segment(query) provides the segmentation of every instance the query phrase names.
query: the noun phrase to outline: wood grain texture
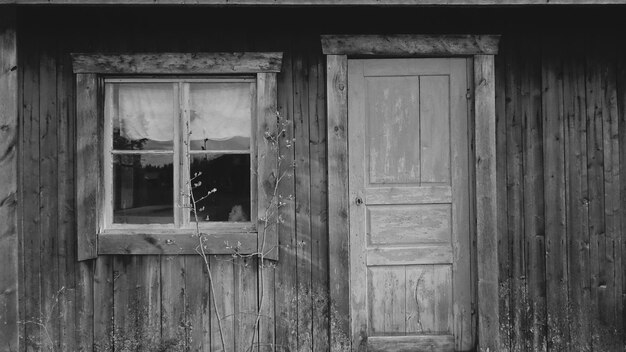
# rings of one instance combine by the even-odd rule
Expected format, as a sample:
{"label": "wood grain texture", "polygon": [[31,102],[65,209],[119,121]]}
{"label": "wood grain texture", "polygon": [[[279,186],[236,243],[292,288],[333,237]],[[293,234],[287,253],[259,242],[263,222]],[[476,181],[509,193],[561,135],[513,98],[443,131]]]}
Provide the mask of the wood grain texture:
{"label": "wood grain texture", "polygon": [[585,86],[585,56],[584,49],[576,44],[575,40],[566,41],[565,57],[570,58],[564,61],[563,73],[564,99],[564,115],[566,119],[565,132],[565,146],[567,162],[566,176],[567,194],[567,222],[568,234],[571,238],[568,244],[569,303],[571,307],[570,325],[572,344],[583,350],[591,349],[591,309],[590,291],[587,287],[591,271],[589,239],[589,213],[587,165],[587,144],[586,101],[582,98],[586,95]]}
{"label": "wood grain texture", "polygon": [[[22,245],[24,257],[31,259],[23,262],[23,275],[24,295],[22,299],[24,309],[23,321],[37,322],[40,317],[40,309],[41,299],[40,292],[41,286],[40,277],[41,273],[40,264],[40,241],[41,237],[39,223],[41,217],[39,211],[40,200],[39,193],[39,155],[40,151],[39,136],[39,78],[40,74],[39,65],[39,48],[31,44],[24,49],[33,54],[23,61],[24,68],[23,77],[22,132],[22,136],[19,150],[23,150],[20,170],[28,170],[28,172],[21,172],[21,196],[23,205],[21,209],[22,223]],[[32,350],[41,342],[41,329],[35,323],[24,324],[24,348]]]}
{"label": "wood grain texture", "polygon": [[[510,50],[507,56],[507,69],[515,74],[506,81],[506,134],[506,154],[507,166],[506,170],[507,200],[510,209],[507,213],[507,230],[508,248],[511,254],[511,279],[509,283],[511,291],[512,307],[525,304],[522,300],[526,296],[525,265],[526,256],[522,253],[525,251],[523,205],[523,151],[522,126],[524,118],[522,114],[522,105],[517,96],[521,96],[521,61],[518,57],[518,50]],[[514,309],[502,313],[509,315],[511,322],[511,349],[524,349],[525,340],[523,334],[527,324],[527,316],[524,312]]]}
{"label": "wood grain texture", "polygon": [[412,57],[427,56],[462,56],[480,54],[489,54],[494,55],[498,53],[499,36],[495,35],[438,35],[434,36],[424,35],[405,35],[322,35],[322,53],[329,55],[387,56],[408,56]]}
{"label": "wood grain texture", "polygon": [[77,160],[77,176],[76,189],[78,236],[77,242],[78,260],[94,259],[97,255],[97,237],[99,229],[98,218],[98,181],[101,170],[99,164],[99,142],[98,116],[97,112],[98,106],[98,80],[96,74],[76,74],[76,81],[76,116],[77,140],[76,144]]}
{"label": "wood grain texture", "polygon": [[381,352],[403,352],[428,350],[435,351],[454,351],[454,338],[451,334],[447,336],[410,336],[398,338],[383,336],[376,336],[369,339],[368,351]]}
{"label": "wood grain texture", "polygon": [[276,183],[279,177],[278,162],[278,145],[272,145],[272,141],[266,136],[275,136],[279,133],[277,125],[277,85],[276,74],[270,73],[262,73],[257,75],[257,150],[258,160],[257,173],[258,193],[257,204],[258,208],[257,212],[258,216],[257,228],[258,234],[258,249],[268,258],[278,259],[279,251],[278,228],[276,227],[275,220],[271,215],[276,201],[274,193]]}
{"label": "wood grain texture", "polygon": [[[510,314],[507,314],[511,308],[511,289],[510,285],[511,257],[509,252],[508,221],[507,215],[508,207],[506,174],[507,166],[507,157],[498,157],[496,161],[497,189],[498,194],[497,203],[498,209],[504,210],[498,214],[498,244],[499,300],[500,324],[501,350],[510,350],[512,335]],[[506,93],[507,65],[508,37],[504,38],[500,53],[502,54],[495,56],[496,83],[496,150],[501,154],[506,153],[507,141],[507,98]]]}
{"label": "wood grain texture", "polygon": [[[98,254],[133,254],[137,255],[160,254],[171,254],[175,255],[188,254],[199,254],[196,250],[199,243],[197,237],[193,237],[193,233],[181,234],[153,234],[136,233],[132,234],[101,234],[98,239],[99,247]],[[239,245],[240,253],[255,253],[257,250],[257,237],[256,233],[225,233],[220,234],[212,234],[206,237],[207,254],[224,254],[229,255],[233,253],[233,249],[229,246]],[[268,255],[269,259],[276,258]]]}
{"label": "wood grain texture", "polygon": [[[60,318],[58,302],[63,298],[65,289],[58,286],[59,269],[58,264],[58,192],[57,175],[58,171],[57,158],[58,153],[57,130],[58,121],[57,114],[56,53],[55,40],[50,37],[42,47],[40,59],[40,101],[39,120],[40,124],[39,135],[40,144],[39,167],[40,187],[39,191],[41,220],[40,225],[41,240],[40,255],[41,265],[48,269],[49,274],[41,276],[41,285],[42,305],[40,315],[49,322]],[[60,326],[47,326],[42,338],[45,343],[46,348],[58,348]],[[48,296],[52,299],[42,299]]]}
{"label": "wood grain texture", "polygon": [[310,207],[311,219],[311,243],[312,279],[313,351],[330,351],[329,330],[329,301],[328,284],[329,280],[328,253],[327,211],[328,197],[326,143],[326,106],[325,83],[325,63],[318,45],[310,48],[309,73],[309,139],[311,203]]}
{"label": "wood grain texture", "polygon": [[183,53],[157,53],[135,54],[87,54],[78,53],[72,54],[73,62],[74,73],[125,74],[239,74],[265,72],[280,72],[282,59],[282,53],[195,53],[191,54]]}
{"label": "wood grain texture", "polygon": [[331,351],[342,351],[350,345],[349,302],[349,288],[345,283],[345,279],[349,274],[348,257],[349,239],[348,216],[348,185],[347,102],[347,55],[328,55],[326,68],[327,84],[327,108],[328,178],[328,194],[334,196],[328,200],[329,245],[330,325],[330,343]]}
{"label": "wood grain texture", "polygon": [[0,351],[12,351],[20,349],[18,336],[20,329],[18,325],[19,318],[18,287],[19,278],[18,269],[18,157],[17,150],[19,142],[18,127],[18,89],[16,7],[4,8],[0,16],[0,183],[2,187],[0,194],[0,253],[0,305]]}
{"label": "wood grain texture", "polygon": [[[622,49],[617,51],[617,100],[619,116],[618,127],[619,125],[618,137],[619,135],[620,161],[619,165],[620,171],[620,175],[626,175],[626,67],[625,62],[626,54],[626,50]],[[617,318],[617,331],[624,331],[626,324],[626,301],[625,297],[626,291],[626,270],[621,270],[621,287],[622,301],[618,300],[617,313],[621,312],[621,320],[619,315]],[[616,250],[621,251],[621,267],[623,268],[626,262],[626,239],[623,234],[626,227],[626,221],[622,221],[621,225],[622,227],[621,248],[617,246]],[[620,190],[621,204],[626,204],[626,177],[621,176],[620,179]],[[626,335],[622,339],[626,345]],[[620,292],[619,286],[615,288]]]}
{"label": "wood grain texture", "polygon": [[[282,288],[275,292],[276,309],[275,314],[275,340],[277,348],[297,349],[298,341],[298,315],[297,246],[295,188],[294,174],[295,148],[288,148],[285,142],[292,141],[295,136],[293,116],[294,110],[293,92],[294,82],[294,53],[289,53],[284,56],[284,70],[278,78],[277,86],[278,104],[278,110],[285,125],[281,134],[284,142],[281,143],[279,153],[282,159],[278,173],[287,175],[278,186],[278,193],[282,198],[284,204],[277,213],[285,221],[278,225],[279,255],[280,259],[277,264],[275,279],[275,285]],[[290,46],[294,46],[293,35],[287,35],[285,39]]]}
{"label": "wood grain texture", "polygon": [[[212,273],[214,289],[215,295],[211,295],[211,300],[215,301],[211,305],[211,350],[229,352],[235,352],[235,341],[237,337],[235,334],[235,322],[237,317],[235,315],[235,306],[236,298],[235,285],[234,264],[232,259],[216,256],[210,256],[210,266]],[[216,308],[219,312],[219,318],[215,310]],[[221,321],[222,330],[218,327]]]}
{"label": "wood grain texture", "polygon": [[549,349],[561,351],[569,349],[567,343],[569,336],[567,310],[568,299],[567,294],[567,264],[565,204],[565,166],[563,136],[564,132],[562,59],[558,53],[560,46],[556,45],[556,41],[550,40],[543,48],[543,62],[542,87],[544,97],[542,110],[544,130],[544,160],[545,164],[544,183],[544,190],[545,198],[551,202],[545,208],[546,228],[546,265],[548,332]]}
{"label": "wood grain texture", "polygon": [[56,93],[58,121],[57,129],[58,153],[57,159],[58,171],[57,187],[58,191],[58,258],[58,287],[64,289],[59,301],[60,326],[59,331],[59,350],[76,350],[76,331],[73,326],[76,320],[76,302],[75,295],[77,262],[74,247],[75,212],[74,207],[75,197],[74,172],[75,158],[74,147],[75,125],[76,121],[73,115],[73,101],[72,96],[68,97],[66,92],[72,90],[74,81],[68,73],[71,72],[71,60],[58,54],[64,50],[60,44],[55,47],[57,59],[56,80]]}
{"label": "wood grain texture", "polygon": [[[174,255],[170,256],[161,256],[160,267],[160,282],[161,298],[160,303],[161,307],[160,336],[161,343],[164,347],[174,351],[183,350],[187,347],[186,330],[187,324],[185,306],[186,289],[185,280],[185,256]],[[200,282],[203,280],[196,279]]]}
{"label": "wood grain texture", "polygon": [[93,290],[98,293],[93,296],[93,333],[94,349],[98,351],[109,351],[113,349],[115,343],[114,316],[114,264],[113,257],[109,256],[100,256],[92,263],[95,267],[93,271]]}
{"label": "wood grain texture", "polygon": [[295,168],[294,172],[295,192],[296,256],[297,273],[298,331],[298,339],[297,350],[313,350],[312,294],[311,211],[310,147],[309,114],[309,105],[308,82],[306,78],[309,74],[308,56],[303,54],[307,49],[305,42],[298,42],[294,49],[295,57],[293,63],[293,109]]}
{"label": "wood grain texture", "polygon": [[496,180],[495,96],[494,58],[490,55],[475,55],[474,60],[474,74],[476,154],[476,203],[478,278],[478,338],[479,348],[484,349],[499,350],[499,314],[497,306],[492,303],[498,300],[498,273],[493,269],[498,267],[497,248],[497,212],[496,201],[497,197]]}

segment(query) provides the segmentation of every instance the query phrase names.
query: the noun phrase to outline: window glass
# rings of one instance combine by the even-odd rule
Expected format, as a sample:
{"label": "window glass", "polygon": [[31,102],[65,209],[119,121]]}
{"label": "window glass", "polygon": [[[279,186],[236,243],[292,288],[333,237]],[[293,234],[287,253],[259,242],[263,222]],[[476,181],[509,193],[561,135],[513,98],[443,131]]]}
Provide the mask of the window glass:
{"label": "window glass", "polygon": [[109,135],[107,143],[109,184],[107,189],[113,224],[170,224],[176,227],[186,227],[197,218],[193,212],[189,212],[188,185],[192,183],[198,218],[202,223],[221,222],[251,222],[251,185],[256,179],[251,171],[251,141],[254,85],[249,81],[239,80],[225,81],[194,79],[188,82],[183,78],[162,79],[158,82],[140,78],[118,78],[106,83],[105,98],[106,129]]}
{"label": "window glass", "polygon": [[173,155],[135,154],[119,154],[113,156],[113,188],[114,192],[113,197],[114,207],[113,211],[114,223],[135,224],[174,223],[173,159]]}
{"label": "window glass", "polygon": [[195,150],[249,150],[250,146],[251,124],[251,83],[190,83],[190,149]]}
{"label": "window glass", "polygon": [[[191,157],[190,177],[200,174],[193,182],[197,185],[194,189],[194,198],[198,202],[196,206],[199,221],[220,221],[239,222],[250,221],[250,154],[215,154],[196,154]],[[202,200],[202,198],[215,188],[214,193]],[[191,218],[194,222],[194,214],[190,213]]]}
{"label": "window glass", "polygon": [[117,150],[173,150],[173,138],[175,109],[174,88],[173,83],[122,83],[113,85],[113,148]]}

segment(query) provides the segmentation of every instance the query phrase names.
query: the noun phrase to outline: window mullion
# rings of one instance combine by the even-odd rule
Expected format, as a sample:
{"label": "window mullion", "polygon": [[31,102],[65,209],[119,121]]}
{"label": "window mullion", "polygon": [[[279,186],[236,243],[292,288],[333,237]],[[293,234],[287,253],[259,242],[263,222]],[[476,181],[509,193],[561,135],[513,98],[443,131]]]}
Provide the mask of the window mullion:
{"label": "window mullion", "polygon": [[182,223],[184,227],[188,226],[190,221],[190,212],[191,200],[189,196],[190,179],[189,151],[190,147],[189,145],[190,141],[189,134],[191,128],[190,113],[190,105],[189,101],[190,97],[189,90],[189,83],[182,82],[180,85],[180,90],[182,118],[181,117],[180,126],[181,130],[180,137],[181,146],[180,151],[181,160],[182,162],[179,171],[181,183],[181,190],[186,194],[182,198],[184,202],[184,207],[181,208],[182,212]]}
{"label": "window mullion", "polygon": [[113,148],[112,144],[113,136],[113,122],[115,117],[112,115],[115,113],[114,102],[115,90],[113,86],[105,85],[104,128],[103,134],[104,136],[103,141],[104,157],[103,161],[104,173],[104,210],[103,219],[105,228],[110,227],[113,221],[113,193],[114,189],[113,182],[113,161],[112,152]]}
{"label": "window mullion", "polygon": [[178,107],[177,111],[179,116],[172,116],[175,120],[173,124],[174,128],[173,134],[174,148],[173,163],[175,167],[173,171],[174,183],[173,181],[174,189],[174,223],[177,228],[181,226],[181,206],[182,202],[180,182],[181,167],[180,156],[181,143],[180,142],[180,101],[180,83],[173,83],[174,95],[175,102],[174,106]]}

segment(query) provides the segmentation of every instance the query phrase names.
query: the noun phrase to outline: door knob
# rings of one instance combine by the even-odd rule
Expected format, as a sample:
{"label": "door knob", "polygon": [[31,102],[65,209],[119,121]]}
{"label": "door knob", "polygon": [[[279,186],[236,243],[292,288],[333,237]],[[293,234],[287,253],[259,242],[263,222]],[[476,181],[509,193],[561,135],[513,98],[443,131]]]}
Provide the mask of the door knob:
{"label": "door knob", "polygon": [[359,206],[363,204],[363,201],[361,197],[357,197],[355,200],[356,205]]}

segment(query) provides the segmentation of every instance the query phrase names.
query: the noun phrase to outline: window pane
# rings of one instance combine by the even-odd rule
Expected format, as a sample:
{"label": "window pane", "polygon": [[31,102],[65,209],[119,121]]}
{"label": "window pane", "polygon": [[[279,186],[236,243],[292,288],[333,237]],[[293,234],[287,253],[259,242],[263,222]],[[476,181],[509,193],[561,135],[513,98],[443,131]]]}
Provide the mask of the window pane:
{"label": "window pane", "polygon": [[173,155],[141,155],[119,154],[113,156],[114,167],[113,172],[114,206],[113,219],[114,223],[137,224],[174,223],[173,208],[174,203],[173,196]]}
{"label": "window pane", "polygon": [[190,83],[190,128],[191,132],[190,141],[191,150],[249,150],[250,146],[251,122],[251,83],[233,83]]}
{"label": "window pane", "polygon": [[114,90],[112,95],[113,103],[106,106],[112,106],[111,117],[113,121],[113,148],[117,150],[173,150],[173,141],[175,106],[174,88],[172,83],[112,83]]}
{"label": "window pane", "polygon": [[[239,222],[250,221],[250,209],[251,205],[250,194],[250,154],[197,154],[192,156],[190,173],[192,178],[198,173],[202,173],[193,181],[196,185],[199,181],[201,186],[194,188],[194,197],[198,201],[215,187],[216,191],[197,204],[198,221],[222,221]],[[195,221],[193,211],[190,218],[191,222]]]}

